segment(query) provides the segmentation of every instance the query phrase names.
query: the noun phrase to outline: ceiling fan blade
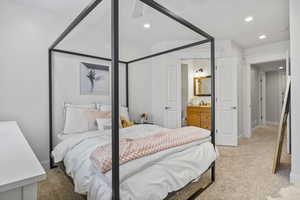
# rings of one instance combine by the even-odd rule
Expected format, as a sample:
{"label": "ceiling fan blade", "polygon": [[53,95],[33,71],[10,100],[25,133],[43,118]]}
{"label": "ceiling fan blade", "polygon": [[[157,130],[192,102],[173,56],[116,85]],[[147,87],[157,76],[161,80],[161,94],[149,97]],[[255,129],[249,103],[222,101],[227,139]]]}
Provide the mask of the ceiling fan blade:
{"label": "ceiling fan blade", "polygon": [[172,10],[173,9],[176,11],[182,11],[186,9],[186,8],[191,6],[194,7],[192,6],[197,6],[204,3],[205,2],[209,0],[165,0],[165,6],[170,9]]}
{"label": "ceiling fan blade", "polygon": [[132,17],[134,18],[138,18],[143,16],[144,14],[144,5],[145,7],[144,3],[139,0],[136,0],[133,10]]}

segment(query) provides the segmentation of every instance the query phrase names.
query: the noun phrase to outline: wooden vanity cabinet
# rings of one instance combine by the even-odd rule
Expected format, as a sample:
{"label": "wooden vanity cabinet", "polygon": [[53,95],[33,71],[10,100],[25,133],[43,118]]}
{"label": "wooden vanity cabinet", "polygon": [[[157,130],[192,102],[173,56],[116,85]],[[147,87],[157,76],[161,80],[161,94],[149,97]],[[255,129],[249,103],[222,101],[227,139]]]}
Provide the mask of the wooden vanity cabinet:
{"label": "wooden vanity cabinet", "polygon": [[194,126],[206,129],[211,130],[211,107],[203,106],[188,106],[187,109],[187,125],[190,126]]}

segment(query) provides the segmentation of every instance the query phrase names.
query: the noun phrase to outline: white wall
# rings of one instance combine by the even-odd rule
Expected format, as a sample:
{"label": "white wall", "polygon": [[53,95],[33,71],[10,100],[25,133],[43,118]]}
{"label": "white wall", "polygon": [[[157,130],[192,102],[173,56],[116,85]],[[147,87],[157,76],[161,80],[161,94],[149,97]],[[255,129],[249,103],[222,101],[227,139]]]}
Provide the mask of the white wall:
{"label": "white wall", "polygon": [[[53,56],[53,77],[54,81],[53,88],[53,99],[54,137],[54,144],[57,144],[57,139],[56,135],[62,132],[64,123],[64,114],[63,109],[64,103],[83,104],[97,103],[104,104],[111,104],[111,96],[91,95],[80,95],[80,63],[82,62],[105,65],[110,67],[110,62],[93,59],[82,57],[63,54],[55,53]],[[120,105],[126,106],[126,71],[125,64],[120,64],[119,73],[119,97]]]}
{"label": "white wall", "polygon": [[48,158],[48,64],[48,48],[51,43],[63,28],[66,24],[64,19],[57,20],[53,14],[16,4],[9,0],[0,0],[0,22],[1,26],[0,37],[0,107],[0,120],[13,120],[17,121],[29,143],[40,160],[47,164]]}
{"label": "white wall", "polygon": [[[21,4],[11,0],[0,0],[0,22],[1,26],[0,37],[0,116],[0,120],[16,120],[23,130],[24,134],[37,156],[44,166],[48,166],[49,158],[48,148],[49,144],[48,95],[48,48],[75,16],[63,17],[49,11]],[[87,38],[85,34],[77,35],[67,39],[62,46],[66,47],[71,50],[88,52],[100,56],[98,52],[110,54],[110,48],[104,49],[103,40],[95,34],[89,34]],[[143,47],[129,46],[123,44],[120,51],[123,57],[147,55],[147,50]],[[107,102],[108,98],[99,98],[95,96],[88,100],[93,101]],[[69,64],[76,67],[79,61],[72,60],[65,56]],[[67,98],[66,101],[88,101],[86,96],[81,99],[73,99]],[[152,87],[144,89],[148,94]],[[124,95],[121,95],[121,102],[124,102]],[[149,78],[149,74],[147,73],[142,77]],[[57,103],[61,106],[62,99]],[[130,93],[134,95],[134,88]],[[88,44],[93,44],[92,49]],[[72,74],[77,76],[76,71]],[[146,99],[147,95],[142,97]],[[149,105],[145,102],[143,105]],[[61,55],[62,58],[66,55]],[[145,88],[145,85],[140,86]],[[151,107],[150,101],[149,106]]]}
{"label": "white wall", "polygon": [[130,116],[132,121],[137,121],[140,119],[140,115],[143,113],[147,113],[151,115],[152,113],[152,76],[151,59],[142,61],[130,64],[129,69],[129,108]]}
{"label": "white wall", "polygon": [[244,55],[248,62],[255,63],[265,62],[264,60],[272,61],[279,60],[283,57],[284,60],[285,58],[286,53],[289,49],[290,44],[289,41],[280,41],[282,42],[278,42],[270,44],[260,46],[246,49],[244,51]]}
{"label": "white wall", "polygon": [[292,80],[291,107],[291,117],[292,151],[292,165],[291,174],[290,179],[291,177],[291,182],[296,183],[300,183],[300,133],[299,135],[300,125],[299,121],[300,117],[300,85],[300,33],[300,0],[290,0],[290,29],[291,51],[291,76]]}

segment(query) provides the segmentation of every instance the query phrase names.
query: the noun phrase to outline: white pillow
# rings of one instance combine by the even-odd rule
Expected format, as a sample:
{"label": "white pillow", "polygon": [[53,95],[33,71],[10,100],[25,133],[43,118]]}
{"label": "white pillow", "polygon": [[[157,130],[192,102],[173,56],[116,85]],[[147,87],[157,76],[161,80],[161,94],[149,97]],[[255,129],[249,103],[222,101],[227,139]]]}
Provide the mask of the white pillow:
{"label": "white pillow", "polygon": [[70,107],[75,108],[81,108],[92,109],[96,109],[96,104],[77,104],[65,103],[64,106],[66,108]]}
{"label": "white pillow", "polygon": [[64,113],[64,124],[66,121],[66,109],[69,108],[75,108],[90,109],[94,109],[96,108],[96,104],[78,104],[66,103],[65,101],[64,106],[64,108],[63,113],[64,111],[63,115]]}
{"label": "white pillow", "polygon": [[[119,111],[119,115],[124,117],[127,120],[125,121],[130,121],[130,119],[128,109],[127,107],[120,106]],[[112,109],[111,105],[101,105],[97,104],[97,108],[98,108],[102,111],[111,111]]]}
{"label": "white pillow", "polygon": [[97,122],[98,130],[103,131],[109,129],[111,129],[112,123],[111,118],[97,118],[96,120]]}
{"label": "white pillow", "polygon": [[85,132],[89,130],[89,121],[86,115],[86,113],[87,109],[78,108],[74,107],[66,107],[66,112],[65,123],[63,133],[66,134],[71,134],[76,133]]}
{"label": "white pillow", "polygon": [[[100,117],[102,118],[98,118],[96,119],[98,130],[102,131],[107,129],[111,129],[112,125],[112,122],[111,117]],[[119,121],[119,128],[123,128],[122,125],[120,118]],[[110,111],[106,111],[104,112],[108,112]]]}

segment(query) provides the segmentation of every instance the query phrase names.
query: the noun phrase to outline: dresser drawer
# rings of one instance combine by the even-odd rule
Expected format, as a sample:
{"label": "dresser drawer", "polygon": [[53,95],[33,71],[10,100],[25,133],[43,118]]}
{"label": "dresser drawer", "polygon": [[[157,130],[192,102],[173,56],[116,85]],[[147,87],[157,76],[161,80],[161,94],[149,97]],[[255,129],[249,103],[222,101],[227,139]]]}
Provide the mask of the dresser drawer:
{"label": "dresser drawer", "polygon": [[211,122],[209,121],[201,121],[200,126],[202,128],[210,130],[211,128]]}
{"label": "dresser drawer", "polygon": [[201,109],[200,107],[196,106],[191,106],[187,107],[187,112],[195,112],[200,113]]}
{"label": "dresser drawer", "polygon": [[201,113],[200,116],[200,120],[203,121],[211,121],[211,117],[210,113]]}
{"label": "dresser drawer", "polygon": [[187,119],[190,120],[195,120],[200,121],[201,117],[200,112],[196,112],[190,111],[191,112],[187,112]]}
{"label": "dresser drawer", "polygon": [[190,126],[194,126],[210,130],[211,128],[211,109],[210,107],[192,106],[188,106],[187,109],[187,125]]}
{"label": "dresser drawer", "polygon": [[200,126],[200,113],[194,113],[190,114],[190,112],[187,117],[187,124],[191,126]]}
{"label": "dresser drawer", "polygon": [[209,125],[201,125],[200,128],[207,129],[207,130],[211,130],[211,126]]}
{"label": "dresser drawer", "polygon": [[201,127],[200,121],[188,121],[187,124],[188,126],[192,126]]}

